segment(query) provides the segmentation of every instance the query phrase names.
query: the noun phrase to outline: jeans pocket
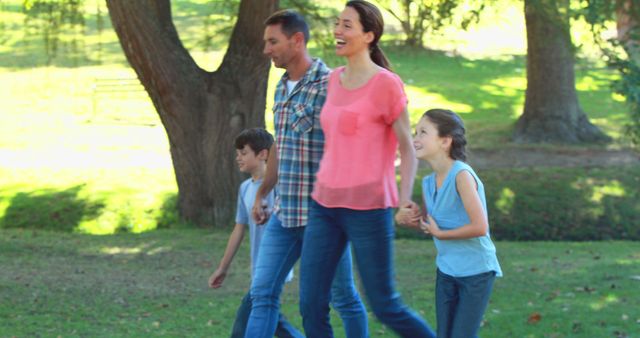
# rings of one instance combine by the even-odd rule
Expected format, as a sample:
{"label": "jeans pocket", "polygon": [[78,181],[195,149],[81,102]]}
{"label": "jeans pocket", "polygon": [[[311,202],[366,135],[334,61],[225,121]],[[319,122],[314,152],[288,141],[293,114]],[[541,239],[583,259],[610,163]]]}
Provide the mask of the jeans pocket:
{"label": "jeans pocket", "polygon": [[342,134],[347,135],[352,135],[356,134],[358,128],[358,124],[359,114],[355,112],[343,110],[340,114],[338,121],[339,125],[339,130]]}

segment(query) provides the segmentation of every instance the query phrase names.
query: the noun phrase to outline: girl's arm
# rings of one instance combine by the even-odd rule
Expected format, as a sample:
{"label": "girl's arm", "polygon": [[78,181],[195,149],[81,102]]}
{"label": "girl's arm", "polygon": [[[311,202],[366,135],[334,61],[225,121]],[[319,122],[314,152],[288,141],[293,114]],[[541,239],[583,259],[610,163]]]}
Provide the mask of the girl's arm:
{"label": "girl's arm", "polygon": [[465,239],[483,236],[487,233],[488,223],[486,215],[483,209],[481,201],[477,191],[476,181],[468,171],[464,170],[456,175],[456,185],[466,211],[469,216],[470,223],[458,228],[444,231],[440,229],[434,219],[429,215],[428,223],[422,223],[426,230],[425,232],[431,233],[435,237],[442,240],[459,239]]}

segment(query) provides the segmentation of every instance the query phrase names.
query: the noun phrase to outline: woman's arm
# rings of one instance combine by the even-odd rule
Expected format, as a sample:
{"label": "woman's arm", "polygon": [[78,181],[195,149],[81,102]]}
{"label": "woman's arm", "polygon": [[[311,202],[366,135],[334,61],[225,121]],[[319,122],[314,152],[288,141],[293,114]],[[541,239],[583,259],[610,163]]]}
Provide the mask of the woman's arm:
{"label": "woman's arm", "polygon": [[400,207],[406,207],[411,206],[416,208],[416,212],[419,213],[419,208],[416,203],[411,200],[411,196],[414,182],[417,170],[417,159],[415,155],[415,151],[412,140],[410,122],[408,111],[405,107],[400,115],[393,124],[393,129],[399,143],[400,159],[400,175],[401,175],[399,196],[400,202]]}

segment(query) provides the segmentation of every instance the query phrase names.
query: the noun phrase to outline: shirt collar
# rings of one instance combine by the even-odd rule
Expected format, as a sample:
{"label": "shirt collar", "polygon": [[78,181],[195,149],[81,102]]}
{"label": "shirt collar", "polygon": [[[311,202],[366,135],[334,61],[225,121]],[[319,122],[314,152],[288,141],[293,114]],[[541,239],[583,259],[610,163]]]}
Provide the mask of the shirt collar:
{"label": "shirt collar", "polygon": [[[317,58],[312,58],[312,62],[310,66],[305,73],[299,82],[302,86],[303,85],[308,82],[314,82],[319,80],[324,72],[324,70],[329,71],[327,67],[321,59]],[[284,86],[289,79],[289,75],[285,72],[282,77],[281,81]]]}

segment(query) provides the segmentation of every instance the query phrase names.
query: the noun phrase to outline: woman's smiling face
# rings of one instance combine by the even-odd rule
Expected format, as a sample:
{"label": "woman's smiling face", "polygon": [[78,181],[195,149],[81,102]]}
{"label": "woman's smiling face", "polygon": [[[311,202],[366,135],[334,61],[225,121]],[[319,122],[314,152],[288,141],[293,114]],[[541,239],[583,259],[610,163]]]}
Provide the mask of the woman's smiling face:
{"label": "woman's smiling face", "polygon": [[336,20],[334,28],[334,36],[336,40],[336,55],[341,56],[349,56],[365,50],[369,48],[369,44],[373,38],[373,32],[364,32],[358,12],[354,8],[346,6],[344,9]]}

